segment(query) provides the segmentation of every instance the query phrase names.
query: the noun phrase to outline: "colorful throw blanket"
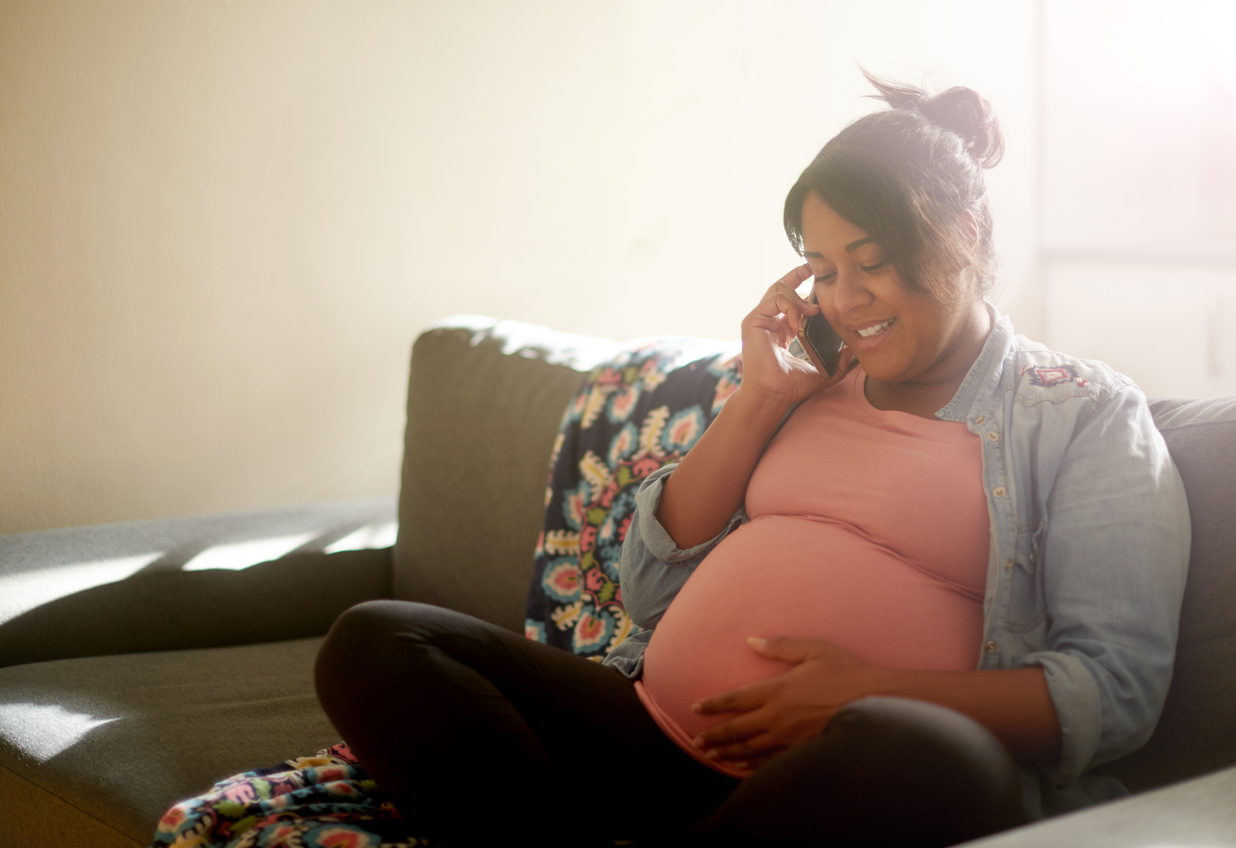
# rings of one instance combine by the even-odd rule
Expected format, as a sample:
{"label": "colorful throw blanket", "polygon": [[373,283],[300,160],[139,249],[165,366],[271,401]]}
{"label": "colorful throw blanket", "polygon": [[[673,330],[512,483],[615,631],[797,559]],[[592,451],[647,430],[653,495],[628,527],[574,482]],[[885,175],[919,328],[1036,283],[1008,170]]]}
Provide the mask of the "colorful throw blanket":
{"label": "colorful throw blanket", "polygon": [[290,760],[278,766],[246,772],[217,783],[209,792],[174,806],[159,822],[152,848],[352,848],[416,848],[437,844],[414,835],[393,804],[375,785],[343,742],[309,757]]}
{"label": "colorful throw blanket", "polygon": [[[526,635],[597,661],[636,629],[623,608],[617,568],[620,549],[634,509],[634,493],[647,474],[687,453],[742,380],[739,346],[679,337],[635,344],[591,373],[565,413],[551,458],[544,527],[535,552],[535,569],[527,600]],[[343,742],[318,754],[227,778],[203,795],[177,804],[160,821],[153,848],[406,848],[436,844],[415,835],[415,823],[405,822],[389,798],[380,792]]]}
{"label": "colorful throw blanket", "polygon": [[591,373],[566,411],[553,451],[543,529],[535,551],[534,573],[526,603],[526,636],[598,661],[637,629],[623,608],[618,566],[621,548],[635,508],[635,493],[644,479],[661,466],[679,460],[695,443],[741,382],[740,346],[688,338],[664,338],[634,345]]}

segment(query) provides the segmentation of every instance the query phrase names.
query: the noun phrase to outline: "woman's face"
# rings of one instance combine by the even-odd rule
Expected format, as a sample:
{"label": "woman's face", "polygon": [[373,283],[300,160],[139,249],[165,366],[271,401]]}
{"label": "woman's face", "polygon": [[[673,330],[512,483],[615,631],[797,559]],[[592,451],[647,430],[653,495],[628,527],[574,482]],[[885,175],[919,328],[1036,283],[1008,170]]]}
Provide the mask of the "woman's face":
{"label": "woman's face", "polygon": [[804,256],[814,275],[813,289],[823,314],[854,353],[870,378],[889,383],[944,383],[961,381],[980,351],[990,325],[979,291],[960,292],[946,304],[927,293],[909,289],[882,250],[863,230],[838,215],[818,197],[811,193],[804,202],[802,220]]}

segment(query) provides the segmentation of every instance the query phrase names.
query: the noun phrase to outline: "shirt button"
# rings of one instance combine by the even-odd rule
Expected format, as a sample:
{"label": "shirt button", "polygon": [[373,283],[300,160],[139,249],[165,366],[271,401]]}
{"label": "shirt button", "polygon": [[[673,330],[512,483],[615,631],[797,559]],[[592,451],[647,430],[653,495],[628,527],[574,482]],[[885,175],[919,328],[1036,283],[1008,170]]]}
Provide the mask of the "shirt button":
{"label": "shirt button", "polygon": [[994,654],[997,650],[997,643],[994,641],[987,641],[984,646],[984,651],[988,654]]}
{"label": "shirt button", "polygon": [[975,420],[975,425],[982,425],[987,420],[985,416],[978,416]]}
{"label": "shirt button", "polygon": [[1007,573],[1012,570],[1013,564],[1013,560],[1009,559],[1005,561],[1004,568]]}
{"label": "shirt button", "polygon": [[999,435],[995,430],[987,432],[987,437],[989,440],[994,442],[999,440]]}
{"label": "shirt button", "polygon": [[1029,555],[1029,560],[1031,563],[1035,562],[1036,558],[1036,553],[1032,551]]}
{"label": "shirt button", "polygon": [[1006,493],[1005,487],[1001,486],[996,486],[992,491],[993,496],[997,498],[1003,498]]}

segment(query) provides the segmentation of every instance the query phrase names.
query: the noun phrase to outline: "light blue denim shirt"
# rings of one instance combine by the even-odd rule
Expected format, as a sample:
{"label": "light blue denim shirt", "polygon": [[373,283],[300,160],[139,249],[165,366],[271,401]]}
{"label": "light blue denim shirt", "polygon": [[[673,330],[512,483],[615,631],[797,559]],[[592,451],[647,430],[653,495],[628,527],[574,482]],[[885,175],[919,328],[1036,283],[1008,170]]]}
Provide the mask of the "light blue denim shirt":
{"label": "light blue denim shirt", "polygon": [[[1190,525],[1183,485],[1139,388],[1104,364],[1061,355],[1014,333],[1010,320],[993,312],[994,328],[953,399],[935,417],[963,423],[981,439],[984,483],[991,522],[991,548],[986,583],[983,642],[976,647],[977,669],[1042,667],[1063,733],[1062,757],[1057,764],[1025,772],[1027,811],[1036,818],[1125,793],[1114,779],[1082,775],[1087,768],[1128,754],[1147,742],[1159,717],[1170,682],[1190,544]],[[617,646],[604,661],[633,678],[641,674],[643,650],[663,613],[707,552],[747,518],[741,509],[717,537],[691,549],[679,550],[655,516],[665,478],[676,466],[668,465],[646,478],[636,497],[637,509],[623,546],[620,573],[624,605],[635,624],[646,629]]]}

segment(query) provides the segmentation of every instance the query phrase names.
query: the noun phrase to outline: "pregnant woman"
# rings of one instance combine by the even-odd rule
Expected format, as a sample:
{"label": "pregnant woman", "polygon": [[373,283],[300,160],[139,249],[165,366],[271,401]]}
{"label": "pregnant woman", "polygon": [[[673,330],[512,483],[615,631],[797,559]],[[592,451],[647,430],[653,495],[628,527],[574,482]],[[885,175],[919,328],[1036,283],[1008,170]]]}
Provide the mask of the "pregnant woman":
{"label": "pregnant woman", "polygon": [[[784,205],[786,233],[804,261],[771,286],[743,322],[743,384],[682,462],[659,469],[642,484],[620,562],[624,604],[640,631],[598,665],[458,613],[418,604],[378,601],[349,610],[334,626],[318,660],[318,690],[326,711],[359,758],[405,813],[444,845],[590,845],[620,839],[682,845],[946,845],[1121,794],[1119,783],[1083,772],[1138,748],[1153,731],[1170,679],[1190,537],[1183,488],[1138,388],[1103,365],[1056,354],[1019,336],[985,299],[993,280],[992,223],[981,169],[999,161],[1004,142],[986,101],[965,87],[935,95],[871,79],[890,108],[861,118],[829,142],[793,186]],[[845,345],[832,377],[787,350],[808,319],[827,321]]]}

